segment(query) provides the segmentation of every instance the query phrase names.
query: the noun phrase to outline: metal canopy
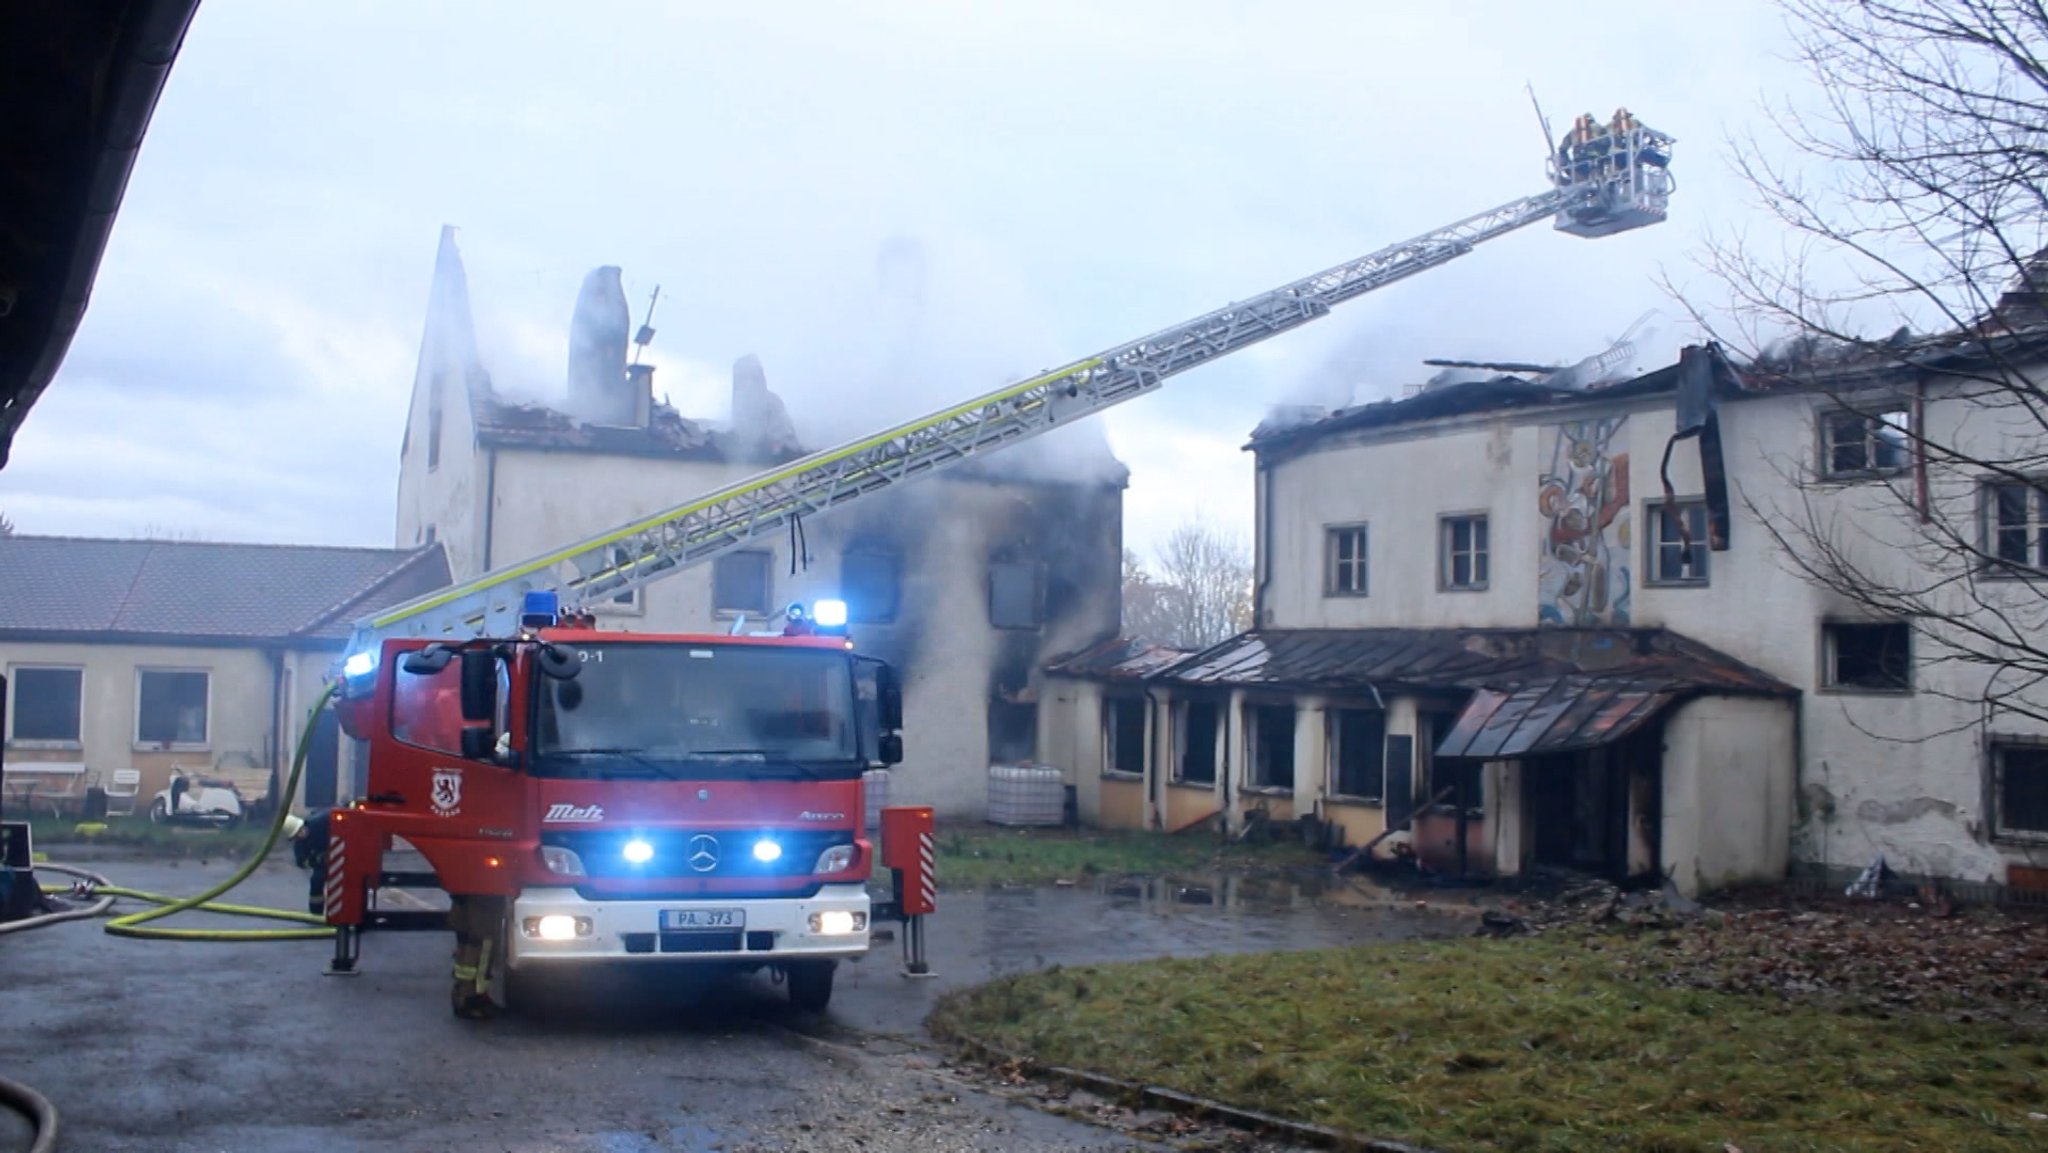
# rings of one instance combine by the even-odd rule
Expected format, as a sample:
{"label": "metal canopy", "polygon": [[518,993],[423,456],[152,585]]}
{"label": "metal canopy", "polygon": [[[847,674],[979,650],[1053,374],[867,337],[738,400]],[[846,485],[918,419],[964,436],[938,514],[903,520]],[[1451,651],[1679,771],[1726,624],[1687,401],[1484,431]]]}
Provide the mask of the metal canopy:
{"label": "metal canopy", "polygon": [[1652,687],[1630,680],[1561,676],[1508,690],[1482,689],[1475,692],[1451,730],[1439,743],[1434,753],[1441,758],[1505,759],[1586,749],[1617,741],[1631,734],[1679,697],[1671,684]]}

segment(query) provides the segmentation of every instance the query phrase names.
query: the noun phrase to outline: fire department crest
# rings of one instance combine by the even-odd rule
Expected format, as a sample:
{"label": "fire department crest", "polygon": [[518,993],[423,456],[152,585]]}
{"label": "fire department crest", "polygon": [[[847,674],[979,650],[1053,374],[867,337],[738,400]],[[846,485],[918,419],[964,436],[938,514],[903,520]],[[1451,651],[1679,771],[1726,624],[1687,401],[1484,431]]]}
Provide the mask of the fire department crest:
{"label": "fire department crest", "polygon": [[431,782],[431,807],[436,814],[444,816],[454,816],[459,810],[462,788],[462,774],[460,768],[435,769]]}

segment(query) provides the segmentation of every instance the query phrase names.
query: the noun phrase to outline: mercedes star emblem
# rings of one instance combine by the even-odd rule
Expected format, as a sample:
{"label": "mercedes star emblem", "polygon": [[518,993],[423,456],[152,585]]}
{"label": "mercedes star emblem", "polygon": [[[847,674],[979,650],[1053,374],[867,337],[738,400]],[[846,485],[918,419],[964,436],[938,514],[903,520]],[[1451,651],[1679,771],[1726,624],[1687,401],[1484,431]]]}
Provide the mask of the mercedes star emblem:
{"label": "mercedes star emblem", "polygon": [[694,870],[700,872],[710,872],[716,868],[719,860],[717,839],[709,835],[701,834],[692,838],[688,844],[687,863]]}

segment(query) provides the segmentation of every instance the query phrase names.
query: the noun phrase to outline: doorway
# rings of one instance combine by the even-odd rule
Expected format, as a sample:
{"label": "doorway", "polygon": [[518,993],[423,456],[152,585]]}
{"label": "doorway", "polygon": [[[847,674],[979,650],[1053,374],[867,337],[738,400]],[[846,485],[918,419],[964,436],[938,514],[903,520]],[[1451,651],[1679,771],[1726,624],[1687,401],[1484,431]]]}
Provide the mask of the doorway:
{"label": "doorway", "polygon": [[1587,871],[1620,881],[1628,874],[1628,780],[1610,747],[1530,758],[1524,762],[1524,797],[1533,859],[1536,864]]}

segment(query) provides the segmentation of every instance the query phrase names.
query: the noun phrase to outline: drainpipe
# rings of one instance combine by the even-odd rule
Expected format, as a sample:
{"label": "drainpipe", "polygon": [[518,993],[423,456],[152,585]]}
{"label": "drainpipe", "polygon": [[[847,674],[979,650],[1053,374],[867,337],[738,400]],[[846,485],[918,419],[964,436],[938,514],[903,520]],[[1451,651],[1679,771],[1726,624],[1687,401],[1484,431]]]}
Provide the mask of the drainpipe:
{"label": "drainpipe", "polygon": [[284,686],[286,675],[286,663],[284,649],[271,647],[268,652],[272,666],[271,725],[268,755],[271,768],[269,794],[273,804],[289,804],[289,799],[278,796],[283,785],[280,769],[286,746],[285,727],[289,719],[284,697]]}
{"label": "drainpipe", "polygon": [[1255,630],[1267,625],[1267,605],[1273,562],[1272,492],[1273,474],[1262,452],[1255,456],[1255,484],[1258,490],[1258,506],[1256,514],[1259,521],[1258,530],[1259,573],[1254,592],[1254,615],[1252,626]]}
{"label": "drainpipe", "polygon": [[1928,459],[1925,424],[1926,414],[1927,376],[1923,373],[1916,377],[1911,417],[1914,458],[1915,497],[1919,522],[1924,525],[1931,521]]}
{"label": "drainpipe", "polygon": [[1157,685],[1144,683],[1141,690],[1147,702],[1151,740],[1147,749],[1145,790],[1149,824],[1156,828],[1164,828],[1166,817],[1166,805],[1163,790],[1166,775],[1161,772],[1159,762],[1173,752],[1170,740],[1173,722],[1170,708],[1161,708],[1162,703],[1156,695]]}
{"label": "drainpipe", "polygon": [[491,571],[493,566],[493,549],[496,466],[498,451],[494,446],[486,449],[486,481],[484,497],[483,532],[481,570],[486,573]]}

